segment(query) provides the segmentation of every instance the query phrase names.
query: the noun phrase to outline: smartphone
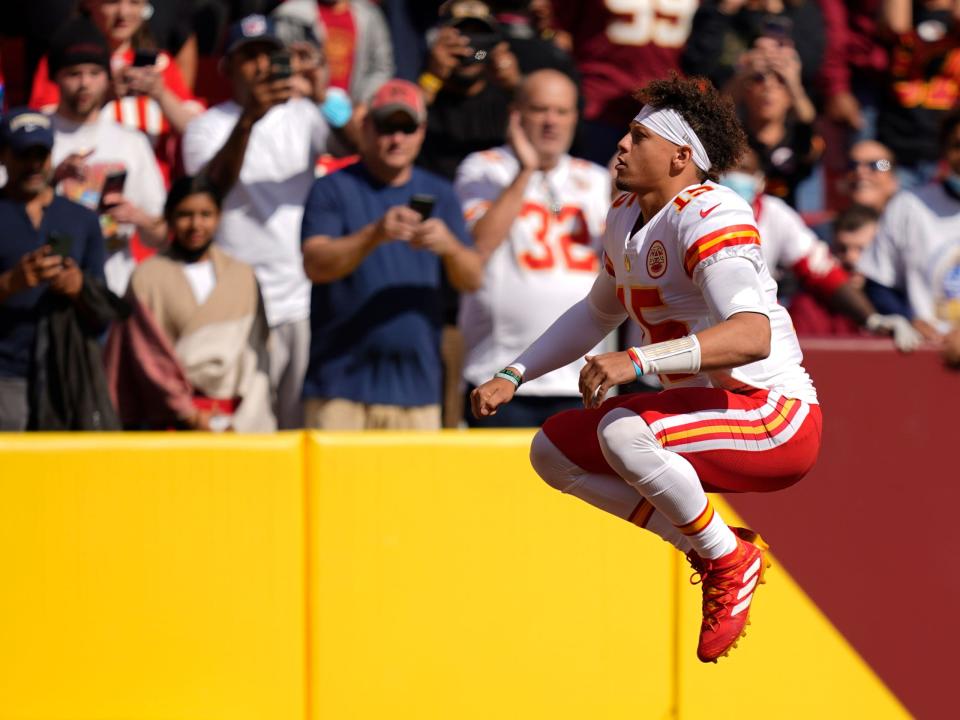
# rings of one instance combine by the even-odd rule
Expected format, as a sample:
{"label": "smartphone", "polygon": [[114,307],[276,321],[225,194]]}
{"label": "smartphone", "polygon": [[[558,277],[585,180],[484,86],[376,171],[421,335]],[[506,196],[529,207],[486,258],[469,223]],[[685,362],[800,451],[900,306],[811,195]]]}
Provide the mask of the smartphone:
{"label": "smartphone", "polygon": [[68,257],[72,248],[72,237],[64,233],[55,230],[48,233],[47,244],[51,249],[51,255],[57,255],[64,258]]}
{"label": "smartphone", "polygon": [[156,64],[159,51],[152,49],[139,49],[135,51],[132,63],[132,67],[150,67]]}
{"label": "smartphone", "polygon": [[432,214],[435,204],[435,197],[427,194],[414,194],[409,204],[409,207],[420,214],[423,219],[429,218]]}
{"label": "smartphone", "polygon": [[122,193],[124,188],[127,173],[124,169],[120,171],[112,172],[106,176],[102,187],[98,212],[104,212],[107,208],[104,200],[109,194]]}
{"label": "smartphone", "polygon": [[286,79],[292,76],[291,56],[289,52],[285,50],[279,50],[272,53],[270,57],[271,70],[270,75],[270,80],[279,80]]}

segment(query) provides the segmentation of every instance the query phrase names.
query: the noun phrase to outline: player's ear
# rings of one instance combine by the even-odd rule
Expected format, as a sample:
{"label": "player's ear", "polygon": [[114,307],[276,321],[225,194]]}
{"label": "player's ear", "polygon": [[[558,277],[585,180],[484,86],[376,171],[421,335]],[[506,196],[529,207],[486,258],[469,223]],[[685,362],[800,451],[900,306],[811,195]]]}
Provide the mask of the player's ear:
{"label": "player's ear", "polygon": [[693,162],[692,153],[692,149],[686,145],[679,145],[674,157],[673,163],[677,172],[681,172],[689,164]]}

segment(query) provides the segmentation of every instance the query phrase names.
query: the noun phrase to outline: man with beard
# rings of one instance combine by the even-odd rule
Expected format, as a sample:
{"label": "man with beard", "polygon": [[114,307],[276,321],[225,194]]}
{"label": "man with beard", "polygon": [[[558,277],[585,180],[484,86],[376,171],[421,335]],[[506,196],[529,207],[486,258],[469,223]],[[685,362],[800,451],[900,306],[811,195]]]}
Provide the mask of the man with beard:
{"label": "man with beard", "polygon": [[103,109],[110,87],[110,53],[106,41],[89,18],[81,16],[68,22],[55,36],[49,55],[49,70],[59,89],[60,99],[56,112],[51,119],[55,139],[52,158],[56,169],[54,177],[60,193],[100,213],[101,227],[107,242],[108,256],[105,267],[108,287],[119,296],[124,293],[137,259],[145,257],[164,242],[166,232],[162,214],[165,191],[163,178],[149,142],[141,132],[119,124]]}

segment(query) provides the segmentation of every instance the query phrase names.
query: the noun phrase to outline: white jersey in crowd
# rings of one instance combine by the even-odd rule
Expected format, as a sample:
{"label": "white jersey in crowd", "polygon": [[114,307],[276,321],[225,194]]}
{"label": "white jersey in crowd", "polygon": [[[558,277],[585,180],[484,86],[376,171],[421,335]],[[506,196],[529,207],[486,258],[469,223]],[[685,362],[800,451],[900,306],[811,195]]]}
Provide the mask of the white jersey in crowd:
{"label": "white jersey in crowd", "polygon": [[[305,202],[313,181],[316,158],[327,149],[329,128],[316,105],[307,99],[295,99],[273,108],[253,126],[238,181],[225,199],[216,243],[229,254],[253,267],[262,292],[269,325],[274,326],[309,318],[310,284],[303,271],[300,244],[301,225]],[[186,173],[196,174],[218,153],[232,132],[242,112],[238,103],[230,101],[214,107],[189,123],[183,139],[183,156]]]}
{"label": "white jersey in crowd", "polygon": [[953,196],[942,183],[937,182],[912,191],[902,191],[892,198],[884,211],[876,238],[860,259],[858,269],[869,279],[904,293],[915,316],[930,323],[944,333],[960,321],[960,196]]}
{"label": "white jersey in crowd", "polygon": [[771,328],[771,346],[769,358],[727,371],[660,377],[664,387],[693,386],[716,386],[735,391],[745,386],[775,390],[789,397],[817,403],[815,388],[801,364],[802,354],[788,313],[777,301],[777,288],[760,251],[760,238],[750,206],[731,189],[709,181],[685,188],[636,233],[632,233],[641,209],[634,193],[623,194],[613,201],[603,239],[605,271],[615,279],[617,295],[630,317],[642,328],[642,345],[674,339],[704,330],[722,321],[708,305],[698,285],[702,268],[730,257],[746,257],[756,268],[764,291]]}
{"label": "white jersey in crowd", "polygon": [[756,223],[761,237],[760,248],[767,266],[775,277],[779,269],[790,270],[803,260],[815,274],[826,274],[837,266],[837,261],[832,256],[828,245],[818,238],[814,232],[807,226],[800,215],[784,201],[774,196],[764,194],[758,198],[755,208]]}
{"label": "white jersey in crowd", "polygon": [[[564,155],[557,166],[548,172],[535,171],[526,187],[523,207],[502,244],[494,252],[487,263],[482,289],[462,297],[459,324],[468,347],[463,377],[475,387],[490,379],[496,371],[510,363],[571,306],[589,292],[599,267],[600,241],[610,196],[610,175],[603,167]],[[455,184],[468,224],[471,228],[514,179],[520,169],[517,159],[507,146],[468,155],[458,169]],[[522,385],[518,394],[537,396],[579,396],[578,382],[582,359]]]}
{"label": "white jersey in crowd", "polygon": [[[153,150],[146,136],[142,132],[115,122],[106,112],[101,111],[97,121],[89,124],[79,124],[55,114],[51,116],[54,139],[52,162],[55,167],[72,154],[83,154],[92,151],[86,160],[86,171],[83,179],[69,179],[61,182],[58,193],[95,211],[99,208],[104,179],[111,173],[125,171],[126,175],[122,193],[131,203],[153,217],[161,217],[166,196],[165,184]],[[108,253],[105,265],[105,277],[109,288],[119,296],[124,294],[135,266],[133,256],[126,241],[136,230],[135,226],[114,224],[108,214],[100,218],[109,249],[113,235],[118,239],[117,249]]]}

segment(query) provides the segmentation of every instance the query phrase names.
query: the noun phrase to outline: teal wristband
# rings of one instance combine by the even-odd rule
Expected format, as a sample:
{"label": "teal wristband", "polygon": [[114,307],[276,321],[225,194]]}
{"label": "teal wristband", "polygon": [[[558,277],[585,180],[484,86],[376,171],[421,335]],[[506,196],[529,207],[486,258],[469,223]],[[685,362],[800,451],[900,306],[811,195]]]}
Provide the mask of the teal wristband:
{"label": "teal wristband", "polygon": [[508,367],[497,372],[494,377],[508,380],[514,384],[517,388],[522,384],[523,380],[521,376],[510,368]]}

